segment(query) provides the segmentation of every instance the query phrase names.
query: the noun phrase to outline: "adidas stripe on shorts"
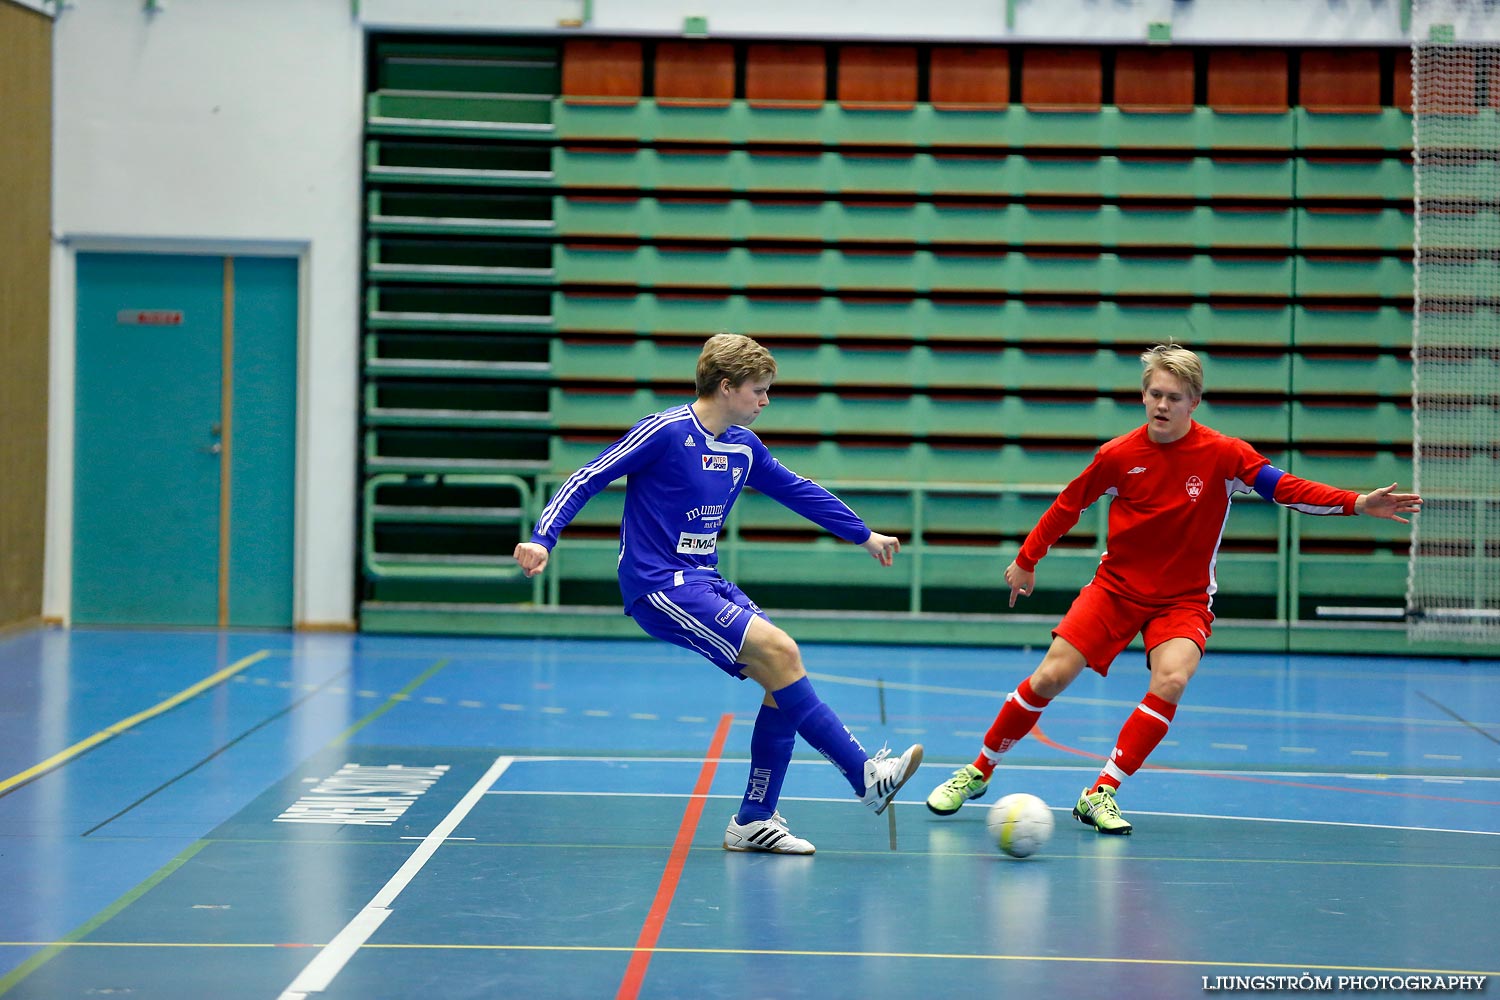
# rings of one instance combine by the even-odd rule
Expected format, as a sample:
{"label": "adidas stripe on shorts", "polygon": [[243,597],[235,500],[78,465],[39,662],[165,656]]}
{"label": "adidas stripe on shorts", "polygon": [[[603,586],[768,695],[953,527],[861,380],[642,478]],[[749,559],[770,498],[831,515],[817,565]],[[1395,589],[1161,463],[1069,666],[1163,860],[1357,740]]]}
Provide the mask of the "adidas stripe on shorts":
{"label": "adidas stripe on shorts", "polygon": [[688,580],[678,586],[644,595],[627,612],[644,631],[651,635],[700,654],[730,675],[743,679],[737,661],[752,616],[769,620],[762,610],[737,586],[721,577],[708,579]]}

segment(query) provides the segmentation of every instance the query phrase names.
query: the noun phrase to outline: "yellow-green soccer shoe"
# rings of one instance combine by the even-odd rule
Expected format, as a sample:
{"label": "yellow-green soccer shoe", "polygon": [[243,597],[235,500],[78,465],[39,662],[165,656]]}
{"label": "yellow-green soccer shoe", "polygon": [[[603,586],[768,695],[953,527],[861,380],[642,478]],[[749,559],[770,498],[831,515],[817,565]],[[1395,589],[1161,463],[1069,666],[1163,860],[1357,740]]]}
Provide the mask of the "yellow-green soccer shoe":
{"label": "yellow-green soccer shoe", "polygon": [[1118,835],[1129,835],[1133,829],[1132,823],[1123,818],[1116,803],[1114,790],[1108,786],[1101,786],[1095,791],[1091,792],[1086,788],[1072,811],[1073,816],[1081,822],[1094,827],[1099,833]]}
{"label": "yellow-green soccer shoe", "polygon": [[929,810],[938,815],[950,815],[958,811],[966,801],[979,799],[987,792],[988,781],[975,765],[969,764],[955,771],[952,777],[934,789],[927,798],[926,803]]}

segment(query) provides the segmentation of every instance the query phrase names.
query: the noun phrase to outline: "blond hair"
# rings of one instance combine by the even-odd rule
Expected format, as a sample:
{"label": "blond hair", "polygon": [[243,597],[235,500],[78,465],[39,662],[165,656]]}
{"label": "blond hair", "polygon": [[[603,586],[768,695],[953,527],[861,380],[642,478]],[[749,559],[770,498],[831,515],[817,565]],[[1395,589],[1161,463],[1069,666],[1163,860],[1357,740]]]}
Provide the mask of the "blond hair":
{"label": "blond hair", "polygon": [[1194,401],[1201,399],[1204,379],[1201,359],[1192,351],[1173,344],[1159,344],[1142,353],[1140,359],[1143,365],[1142,385],[1143,391],[1148,387],[1153,375],[1160,370],[1174,376],[1185,386]]}
{"label": "blond hair", "polygon": [[770,352],[750,337],[738,334],[722,333],[711,337],[706,341],[697,361],[696,374],[696,391],[700,398],[709,396],[717,390],[722,380],[727,379],[731,387],[737,387],[747,381],[774,379],[777,371],[776,363]]}

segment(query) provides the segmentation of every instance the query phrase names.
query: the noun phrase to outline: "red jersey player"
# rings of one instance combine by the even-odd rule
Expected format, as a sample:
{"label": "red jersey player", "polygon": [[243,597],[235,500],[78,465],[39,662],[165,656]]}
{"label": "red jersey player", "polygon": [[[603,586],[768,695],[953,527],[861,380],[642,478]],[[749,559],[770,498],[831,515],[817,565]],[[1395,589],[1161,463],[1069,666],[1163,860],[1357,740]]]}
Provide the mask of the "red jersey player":
{"label": "red jersey player", "polygon": [[1146,424],[1101,446],[1090,465],[1064,489],[1031,531],[1004,576],[1011,589],[1010,604],[1033,591],[1037,563],[1095,499],[1111,495],[1106,549],[1093,579],[1081,591],[1052,633],[1054,639],[1037,669],[1007,697],[976,758],[931,792],[926,805],[939,816],[956,813],[965,801],[983,796],[999,757],[1031,730],[1045,708],[1088,666],[1102,675],[1138,632],[1143,635],[1151,676],[1147,694],[1123,725],[1112,753],[1095,782],[1084,790],[1072,814],[1101,833],[1129,834],[1133,827],[1120,813],[1114,794],[1125,777],[1134,774],[1163,738],[1211,634],[1215,561],[1232,497],[1249,491],[1304,513],[1363,515],[1400,520],[1421,508],[1420,496],[1393,492],[1395,484],[1360,494],[1304,480],[1276,469],[1247,443],[1196,423],[1191,416],[1202,398],[1202,366],[1195,353],[1177,346],[1156,346],[1142,355]]}

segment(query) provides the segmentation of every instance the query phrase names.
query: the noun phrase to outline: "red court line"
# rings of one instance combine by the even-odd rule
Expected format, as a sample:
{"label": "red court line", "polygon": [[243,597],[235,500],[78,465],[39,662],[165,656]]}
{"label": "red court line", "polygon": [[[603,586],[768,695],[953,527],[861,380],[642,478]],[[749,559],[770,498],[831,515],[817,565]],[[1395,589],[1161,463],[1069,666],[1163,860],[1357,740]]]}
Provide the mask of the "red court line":
{"label": "red court line", "polygon": [[699,822],[714,775],[731,727],[733,714],[724,714],[720,720],[687,805],[653,903],[644,922],[623,980],[616,995],[616,1000],[634,1000],[638,995],[676,889]]}
{"label": "red court line", "polygon": [[[1315,783],[1237,774],[1216,771],[1205,776],[1240,782],[1267,784],[1316,790],[1349,793],[1489,806],[1500,805],[1495,801],[1356,787],[1329,785]],[[1031,734],[1046,746],[1066,753],[1102,761],[1108,757],[1062,744],[1046,737],[1039,725],[1033,727]],[[1197,773],[1189,769],[1146,763],[1143,768],[1173,772]]]}

